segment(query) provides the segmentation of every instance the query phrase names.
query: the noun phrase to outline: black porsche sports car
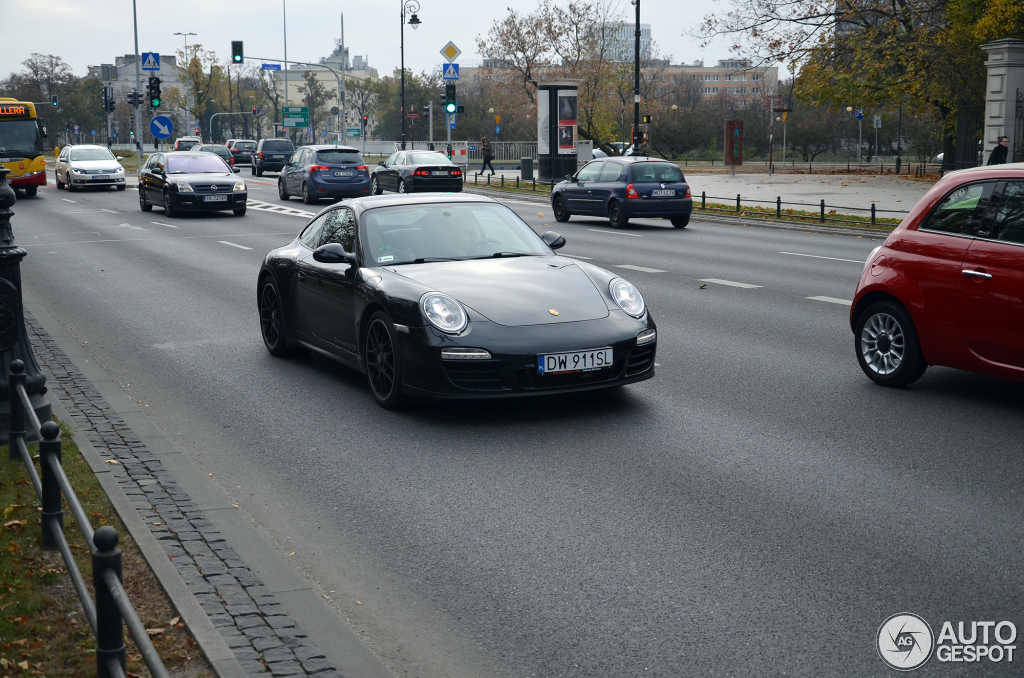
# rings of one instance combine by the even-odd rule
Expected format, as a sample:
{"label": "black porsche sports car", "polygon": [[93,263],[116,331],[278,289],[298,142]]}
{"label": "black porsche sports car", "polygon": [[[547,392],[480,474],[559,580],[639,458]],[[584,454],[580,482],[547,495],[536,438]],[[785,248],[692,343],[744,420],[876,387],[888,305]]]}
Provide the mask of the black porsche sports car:
{"label": "black porsche sports car", "polygon": [[281,357],[298,346],[322,353],[366,374],[372,394],[383,407],[395,407],[409,396],[431,398],[478,398],[567,392],[612,387],[653,378],[657,336],[656,325],[637,288],[604,269],[554,253],[566,240],[552,231],[539,236],[507,206],[480,195],[426,195],[357,198],[321,210],[292,242],[267,254],[258,276],[257,295],[263,341],[270,354]]}

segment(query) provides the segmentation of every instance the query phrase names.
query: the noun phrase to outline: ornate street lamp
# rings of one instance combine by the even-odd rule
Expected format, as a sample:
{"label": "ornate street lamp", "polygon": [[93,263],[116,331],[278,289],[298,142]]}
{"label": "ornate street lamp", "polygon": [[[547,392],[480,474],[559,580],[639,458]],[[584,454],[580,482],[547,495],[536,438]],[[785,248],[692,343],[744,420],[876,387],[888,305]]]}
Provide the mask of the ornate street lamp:
{"label": "ornate street lamp", "polygon": [[402,3],[400,16],[401,20],[400,24],[401,28],[401,149],[406,150],[406,130],[405,117],[406,113],[405,102],[405,80],[404,57],[404,27],[406,23],[406,12],[411,13],[408,23],[414,30],[422,23],[419,19],[417,13],[420,9],[420,3],[416,0],[408,0]]}

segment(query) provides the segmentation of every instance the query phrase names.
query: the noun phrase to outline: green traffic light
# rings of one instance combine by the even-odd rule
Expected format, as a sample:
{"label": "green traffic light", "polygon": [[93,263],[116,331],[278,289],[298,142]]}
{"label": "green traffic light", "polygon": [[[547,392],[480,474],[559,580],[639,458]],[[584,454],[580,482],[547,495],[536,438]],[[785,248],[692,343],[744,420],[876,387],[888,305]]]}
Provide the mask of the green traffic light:
{"label": "green traffic light", "polygon": [[154,98],[150,104],[154,107],[158,107],[162,104],[162,100],[158,98]]}
{"label": "green traffic light", "polygon": [[447,103],[445,109],[446,107],[446,112],[451,113],[457,112],[456,111],[456,105],[453,103]]}
{"label": "green traffic light", "polygon": [[242,57],[243,56],[235,54],[237,55],[234,55],[234,61],[237,63],[242,61]]}

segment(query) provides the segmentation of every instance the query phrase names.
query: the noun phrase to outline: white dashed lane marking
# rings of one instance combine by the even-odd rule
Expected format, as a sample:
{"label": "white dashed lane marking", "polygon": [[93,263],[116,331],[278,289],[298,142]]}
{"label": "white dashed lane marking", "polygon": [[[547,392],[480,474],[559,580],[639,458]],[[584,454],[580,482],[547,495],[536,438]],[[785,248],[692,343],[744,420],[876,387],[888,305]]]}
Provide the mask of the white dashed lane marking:
{"label": "white dashed lane marking", "polygon": [[104,208],[100,208],[100,212],[101,211],[112,213],[118,213],[117,211],[113,210],[109,210]]}
{"label": "white dashed lane marking", "polygon": [[223,244],[244,250],[252,250],[253,248],[241,245],[227,241],[218,241],[218,243]]}
{"label": "white dashed lane marking", "polygon": [[159,222],[149,222],[153,224],[164,226],[172,228],[177,228],[177,226],[176,225]]}
{"label": "white dashed lane marking", "polygon": [[806,299],[812,300],[848,306],[852,305],[852,301],[850,300],[841,299],[827,296],[811,296]]}
{"label": "white dashed lane marking", "polygon": [[315,212],[293,208],[283,204],[273,204],[262,201],[249,199],[247,204],[250,209],[299,217],[306,218],[314,216]]}
{"label": "white dashed lane marking", "polygon": [[865,261],[831,257],[816,255],[788,252],[779,252],[779,254],[812,258],[853,263],[864,265]]}
{"label": "white dashed lane marking", "polygon": [[663,273],[668,272],[664,270],[632,265],[614,265],[614,267],[624,269],[628,269],[648,273]]}
{"label": "white dashed lane marking", "polygon": [[64,198],[60,199],[62,200],[71,203],[76,203],[77,201],[72,200]]}
{"label": "white dashed lane marking", "polygon": [[589,228],[585,230],[594,232],[634,237],[644,237],[640,234],[627,233],[623,232],[613,231],[602,229],[589,229]]}
{"label": "white dashed lane marking", "polygon": [[719,279],[702,279],[699,281],[710,283],[746,289],[751,289],[760,288],[763,286],[738,282]]}

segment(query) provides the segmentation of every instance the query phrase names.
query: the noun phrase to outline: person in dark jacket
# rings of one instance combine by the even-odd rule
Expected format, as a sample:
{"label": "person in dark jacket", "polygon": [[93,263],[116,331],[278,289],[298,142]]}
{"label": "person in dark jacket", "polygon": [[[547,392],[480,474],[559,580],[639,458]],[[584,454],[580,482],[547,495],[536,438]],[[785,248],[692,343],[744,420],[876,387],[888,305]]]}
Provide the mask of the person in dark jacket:
{"label": "person in dark jacket", "polygon": [[987,165],[996,165],[1006,163],[1008,152],[1008,136],[1000,136],[997,144],[991,153],[987,163]]}
{"label": "person in dark jacket", "polygon": [[489,167],[492,175],[496,174],[491,163],[494,156],[492,147],[486,137],[481,138],[481,153],[483,160],[483,166],[480,174],[484,174]]}

